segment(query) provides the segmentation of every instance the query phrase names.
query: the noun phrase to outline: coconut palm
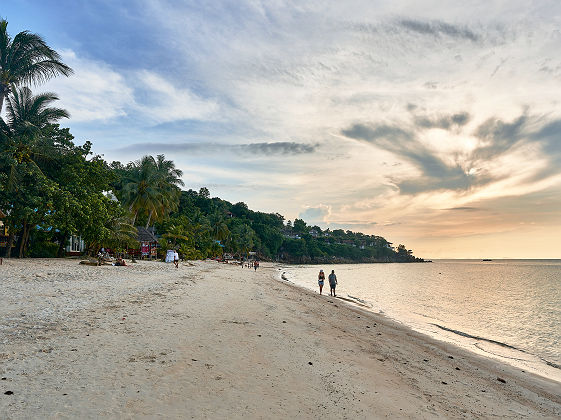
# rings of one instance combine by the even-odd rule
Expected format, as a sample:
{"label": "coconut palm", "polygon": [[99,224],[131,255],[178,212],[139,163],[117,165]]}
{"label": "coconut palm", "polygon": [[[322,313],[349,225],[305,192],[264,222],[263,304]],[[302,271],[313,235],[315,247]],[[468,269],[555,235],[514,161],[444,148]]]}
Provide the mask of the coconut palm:
{"label": "coconut palm", "polygon": [[15,86],[26,84],[38,84],[46,81],[60,74],[68,76],[72,73],[72,69],[63,63],[59,54],[48,46],[41,36],[25,31],[19,33],[12,39],[7,31],[7,21],[3,19],[0,22],[0,113],[3,108],[3,102]]}
{"label": "coconut palm", "polygon": [[[175,167],[175,163],[169,160],[165,160],[165,156],[162,154],[157,156],[154,161],[156,174],[157,178],[158,188],[161,194],[161,198],[160,213],[155,215],[157,217],[162,217],[177,209],[179,203],[179,199],[181,191],[179,186],[184,186],[184,183],[181,179],[183,172],[179,169]],[[152,211],[149,215],[146,227],[148,227],[154,214]]]}
{"label": "coconut palm", "polygon": [[45,144],[41,135],[42,131],[46,126],[64,118],[68,118],[69,114],[66,110],[49,106],[59,98],[54,93],[44,93],[37,95],[33,95],[30,89],[26,87],[16,88],[7,99],[7,105],[6,122],[0,118],[0,150],[10,163],[10,169],[7,187],[11,188],[16,180],[17,176],[17,166],[23,163],[28,163],[35,170],[42,173],[37,162],[49,160],[53,155],[49,145]]}
{"label": "coconut palm", "polygon": [[130,211],[133,215],[132,224],[134,225],[139,212],[147,211],[149,214],[158,213],[161,206],[162,199],[162,195],[158,188],[158,177],[152,156],[145,156],[134,163],[125,180],[122,192],[122,196]]}
{"label": "coconut palm", "polygon": [[182,171],[176,168],[174,162],[165,160],[165,155],[159,155],[155,158],[151,156],[145,156],[134,163],[125,180],[123,189],[121,194],[124,201],[128,206],[133,215],[133,223],[135,222],[139,213],[148,213],[146,227],[149,227],[151,221],[160,220],[167,214],[177,208],[179,201],[180,192],[179,185],[185,185],[181,179]]}

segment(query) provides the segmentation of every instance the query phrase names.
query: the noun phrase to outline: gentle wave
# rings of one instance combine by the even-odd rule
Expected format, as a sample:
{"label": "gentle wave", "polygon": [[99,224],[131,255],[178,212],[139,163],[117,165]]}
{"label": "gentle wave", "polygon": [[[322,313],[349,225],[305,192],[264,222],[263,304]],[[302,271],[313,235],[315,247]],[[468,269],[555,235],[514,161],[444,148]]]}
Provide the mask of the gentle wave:
{"label": "gentle wave", "polygon": [[496,340],[490,339],[483,337],[474,335],[461,331],[453,329],[434,323],[430,323],[429,325],[432,325],[446,331],[453,333],[460,336],[490,343],[506,348],[537,357],[543,362],[549,366],[557,369],[561,369],[561,365],[549,361],[537,355],[532,354],[525,350]]}
{"label": "gentle wave", "polygon": [[465,337],[479,340],[484,341],[498,345],[507,348],[519,351],[524,353],[528,353],[526,351],[505,343],[498,341],[478,336],[473,335],[457,330],[445,327],[434,323],[429,324],[439,328],[446,331]]}

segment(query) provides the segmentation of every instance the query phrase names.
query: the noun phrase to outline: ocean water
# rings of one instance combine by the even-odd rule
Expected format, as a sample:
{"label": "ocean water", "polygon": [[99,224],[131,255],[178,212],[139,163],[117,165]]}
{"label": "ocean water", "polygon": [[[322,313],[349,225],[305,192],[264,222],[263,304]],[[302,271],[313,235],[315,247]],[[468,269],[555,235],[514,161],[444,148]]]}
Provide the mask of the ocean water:
{"label": "ocean water", "polygon": [[[338,278],[337,295],[362,303],[371,311],[382,313],[397,321],[438,339],[454,343],[477,353],[498,359],[519,367],[561,381],[561,260],[497,260],[486,262],[479,260],[437,260],[432,263],[398,264],[367,264],[307,266],[284,266],[278,271],[289,281],[318,292],[317,277],[320,268],[328,275],[333,268]],[[323,293],[329,295],[329,286],[327,280]]]}

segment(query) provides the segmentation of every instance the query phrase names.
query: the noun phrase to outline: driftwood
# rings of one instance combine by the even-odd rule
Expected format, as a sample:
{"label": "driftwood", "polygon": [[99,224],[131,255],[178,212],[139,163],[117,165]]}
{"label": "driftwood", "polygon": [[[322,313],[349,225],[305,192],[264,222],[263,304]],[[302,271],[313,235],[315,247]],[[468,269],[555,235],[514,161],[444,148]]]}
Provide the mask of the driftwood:
{"label": "driftwood", "polygon": [[78,263],[81,265],[97,266],[100,264],[97,261],[83,260]]}
{"label": "driftwood", "polygon": [[94,266],[107,265],[112,265],[111,261],[109,260],[110,261],[103,259],[97,259],[89,258],[91,259],[79,261],[79,264],[84,265]]}

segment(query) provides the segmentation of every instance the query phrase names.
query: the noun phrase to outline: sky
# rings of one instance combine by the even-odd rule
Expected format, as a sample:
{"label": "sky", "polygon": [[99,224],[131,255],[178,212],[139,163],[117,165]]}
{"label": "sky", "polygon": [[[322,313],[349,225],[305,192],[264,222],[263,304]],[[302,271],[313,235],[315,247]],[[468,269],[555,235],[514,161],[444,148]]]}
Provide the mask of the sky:
{"label": "sky", "polygon": [[0,17],[6,18],[10,35],[26,29],[41,34],[75,71],[71,78],[59,78],[34,88],[34,92],[55,91],[72,117],[61,124],[70,128],[79,144],[89,139],[106,160],[127,163],[148,154],[164,154],[183,170],[186,188],[207,187],[213,195],[235,203],[243,200],[253,210],[282,213],[290,221],[297,217],[323,228],[352,230],[382,236],[395,245],[404,244],[419,258],[561,258],[561,4],[557,1],[369,1],[145,0],[0,0]]}

